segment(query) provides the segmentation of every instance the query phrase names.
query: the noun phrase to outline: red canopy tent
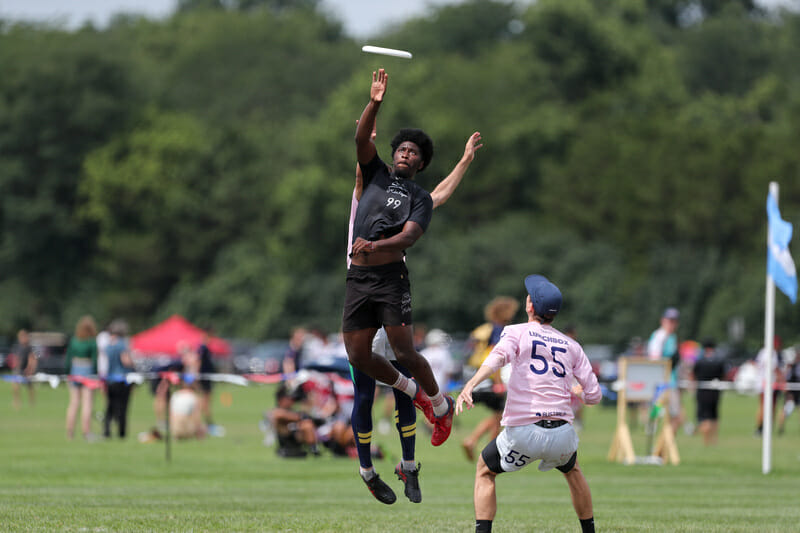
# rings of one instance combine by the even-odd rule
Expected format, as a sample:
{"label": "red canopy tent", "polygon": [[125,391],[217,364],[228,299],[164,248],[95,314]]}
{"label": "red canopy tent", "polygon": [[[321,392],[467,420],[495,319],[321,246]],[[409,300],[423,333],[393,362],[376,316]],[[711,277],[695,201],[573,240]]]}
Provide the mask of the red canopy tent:
{"label": "red canopy tent", "polygon": [[[206,332],[179,315],[174,315],[157,325],[132,336],[130,340],[131,349],[139,355],[146,356],[154,356],[164,354],[177,355],[177,344],[183,341],[196,348],[201,345]],[[231,354],[231,347],[225,340],[211,336],[208,346],[212,354],[216,356],[226,357]]]}

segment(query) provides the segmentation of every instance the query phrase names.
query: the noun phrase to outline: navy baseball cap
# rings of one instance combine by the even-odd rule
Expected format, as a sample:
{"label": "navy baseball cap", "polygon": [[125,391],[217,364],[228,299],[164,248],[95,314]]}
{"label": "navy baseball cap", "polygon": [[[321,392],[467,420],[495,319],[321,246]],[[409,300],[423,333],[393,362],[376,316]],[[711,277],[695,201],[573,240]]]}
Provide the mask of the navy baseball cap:
{"label": "navy baseball cap", "polygon": [[540,316],[554,316],[559,312],[562,302],[562,295],[559,289],[545,277],[540,275],[531,275],[525,278],[525,286],[530,296],[536,314]]}
{"label": "navy baseball cap", "polygon": [[665,309],[664,314],[663,312],[662,318],[673,320],[679,320],[680,316],[680,314],[679,310],[673,307],[668,307],[670,308]]}

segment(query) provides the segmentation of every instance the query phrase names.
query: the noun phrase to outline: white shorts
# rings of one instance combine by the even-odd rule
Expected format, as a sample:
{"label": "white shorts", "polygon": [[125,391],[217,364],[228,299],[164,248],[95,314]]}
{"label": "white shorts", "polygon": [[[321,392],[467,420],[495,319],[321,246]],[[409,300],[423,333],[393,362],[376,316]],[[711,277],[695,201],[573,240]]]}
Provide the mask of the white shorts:
{"label": "white shorts", "polygon": [[547,471],[553,468],[566,464],[577,450],[579,441],[578,435],[571,424],[565,424],[559,427],[547,429],[533,424],[523,426],[505,427],[495,440],[500,459],[501,468],[507,472],[517,471],[534,461],[541,460],[538,467],[540,471]]}
{"label": "white shorts", "polygon": [[396,361],[396,357],[388,340],[388,337],[385,329],[382,326],[377,332],[373,340],[372,349],[373,353],[380,355],[391,361]]}
{"label": "white shorts", "polygon": [[188,416],[194,412],[198,405],[198,401],[197,396],[194,392],[186,390],[177,390],[172,396],[170,400],[170,413],[176,415]]}

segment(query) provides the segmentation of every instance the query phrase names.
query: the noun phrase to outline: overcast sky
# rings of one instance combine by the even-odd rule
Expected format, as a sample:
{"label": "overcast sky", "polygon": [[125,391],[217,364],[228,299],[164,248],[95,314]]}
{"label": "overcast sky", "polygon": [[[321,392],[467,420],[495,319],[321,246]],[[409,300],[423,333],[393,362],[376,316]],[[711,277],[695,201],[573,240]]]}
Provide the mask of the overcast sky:
{"label": "overcast sky", "polygon": [[[103,26],[113,14],[122,12],[143,14],[150,17],[162,17],[174,12],[177,0],[0,0],[0,18],[47,21],[63,23],[72,28],[80,26],[85,20],[91,20],[98,25]],[[401,21],[413,16],[425,14],[431,5],[454,4],[462,0],[403,0],[402,2],[369,0],[322,0],[322,5],[330,12],[335,14],[343,22],[348,33],[357,37],[374,36],[379,30],[387,25]]]}
{"label": "overcast sky", "polygon": [[[90,20],[102,27],[113,14],[122,12],[143,14],[150,17],[162,17],[174,12],[177,0],[0,0],[0,17],[5,18],[57,22],[66,24],[70,28],[79,27],[85,20]],[[464,0],[414,0],[392,1],[370,0],[322,0],[322,5],[343,21],[346,30],[350,35],[360,38],[376,35],[379,30],[391,24],[405,20],[413,16],[424,15],[432,5],[457,4]],[[800,8],[800,0],[759,0],[763,4],[773,5],[780,4]]]}

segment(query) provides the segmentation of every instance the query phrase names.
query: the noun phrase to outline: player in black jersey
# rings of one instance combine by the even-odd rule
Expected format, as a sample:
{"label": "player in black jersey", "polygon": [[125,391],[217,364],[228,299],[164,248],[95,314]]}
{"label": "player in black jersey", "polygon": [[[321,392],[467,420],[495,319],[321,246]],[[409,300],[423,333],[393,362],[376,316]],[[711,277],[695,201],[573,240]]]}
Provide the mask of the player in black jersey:
{"label": "player in black jersey", "polygon": [[[416,174],[428,166],[433,155],[433,143],[422,130],[402,129],[392,140],[392,164],[389,168],[379,157],[371,137],[377,114],[386,92],[388,77],[382,68],[377,73],[373,72],[369,101],[359,120],[356,133],[357,157],[363,178],[363,190],[355,217],[352,247],[352,262],[348,271],[342,329],[350,363],[360,371],[408,394],[434,425],[431,443],[437,447],[448,438],[452,425],[453,399],[442,394],[427,362],[413,346],[410,284],[404,260],[405,250],[413,245],[426,230],[431,218],[432,201],[429,193],[413,181]],[[407,379],[385,358],[372,352],[372,339],[381,326],[385,327],[388,339],[399,363],[410,371],[415,380]]]}
{"label": "player in black jersey", "polygon": [[[376,380],[351,366],[351,375],[354,386],[354,399],[351,420],[359,461],[359,474],[377,500],[383,503],[390,504],[397,500],[394,491],[381,479],[374,467],[372,460],[372,413]],[[402,449],[402,460],[395,468],[395,473],[404,484],[404,493],[411,502],[418,503],[423,499],[419,482],[420,464],[415,461],[416,417],[412,399],[397,389],[393,389],[395,404],[395,418]],[[446,202],[458,186],[472,162],[478,149],[482,147],[480,132],[473,132],[467,140],[462,157],[447,177],[442,180],[430,193],[434,210]],[[407,377],[411,377],[410,373],[397,362],[393,352],[388,344],[385,332],[380,330],[374,338],[372,348],[374,352],[389,359],[396,368]],[[351,205],[348,242],[348,257],[351,251],[355,215],[363,190],[363,179],[360,167],[356,167],[356,178]],[[374,129],[371,136],[374,141],[377,134]]]}

